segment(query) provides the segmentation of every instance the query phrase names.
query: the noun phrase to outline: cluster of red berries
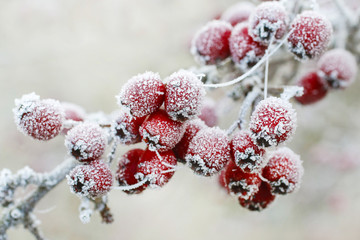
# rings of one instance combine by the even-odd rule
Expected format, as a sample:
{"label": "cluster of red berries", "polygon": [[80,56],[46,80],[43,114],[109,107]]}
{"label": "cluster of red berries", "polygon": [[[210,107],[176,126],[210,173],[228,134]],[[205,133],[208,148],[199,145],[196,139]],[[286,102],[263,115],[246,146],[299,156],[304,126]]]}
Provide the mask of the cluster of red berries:
{"label": "cluster of red berries", "polygon": [[244,71],[256,64],[265,54],[266,50],[271,43],[278,41],[283,38],[289,28],[289,35],[287,39],[289,50],[300,60],[319,57],[326,49],[332,34],[332,29],[331,24],[326,18],[314,11],[306,11],[299,14],[289,26],[289,14],[281,2],[272,1],[262,3],[255,7],[251,3],[242,2],[235,5],[224,12],[220,19],[211,21],[198,31],[193,40],[191,51],[197,61],[203,64],[216,64],[230,57],[235,65],[240,69]]}

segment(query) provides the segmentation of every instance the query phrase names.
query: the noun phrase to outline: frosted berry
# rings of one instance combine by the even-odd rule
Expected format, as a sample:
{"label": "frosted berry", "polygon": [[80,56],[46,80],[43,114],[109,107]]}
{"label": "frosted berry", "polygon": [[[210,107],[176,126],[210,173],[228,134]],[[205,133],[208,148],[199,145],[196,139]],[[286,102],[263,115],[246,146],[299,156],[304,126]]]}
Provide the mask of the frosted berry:
{"label": "frosted berry", "polygon": [[245,199],[241,197],[239,197],[239,204],[243,207],[248,209],[252,211],[260,211],[266,208],[270,203],[274,201],[275,197],[275,196],[271,191],[271,186],[267,183],[263,181],[259,187],[259,190],[253,195],[248,199]]}
{"label": "frosted berry", "polygon": [[296,129],[297,123],[296,113],[291,104],[286,100],[274,97],[269,97],[264,100],[260,101],[252,114],[249,127],[253,133],[253,137],[257,145],[266,147],[271,146],[275,146],[291,138],[294,133]]}
{"label": "frosted berry", "polygon": [[206,127],[205,123],[202,120],[198,119],[194,119],[185,123],[185,131],[179,143],[177,143],[173,150],[179,162],[185,162],[185,157],[190,143],[194,136],[202,129]]}
{"label": "frosted berry", "polygon": [[297,189],[300,185],[300,183],[303,173],[302,160],[301,162],[300,157],[288,148],[284,147],[278,149],[269,156],[268,164],[264,167],[262,175],[265,178],[269,181],[272,188],[272,192],[276,194],[285,194],[290,193]]}
{"label": "frosted berry", "polygon": [[[135,176],[138,172],[138,165],[141,157],[145,152],[144,150],[140,149],[132,149],[123,155],[120,159],[118,163],[118,167],[116,173],[115,178],[120,186],[128,186],[136,184],[139,182],[135,177]],[[133,189],[128,190],[124,190],[125,193],[130,194],[138,194],[145,190],[147,185],[143,185]]]}
{"label": "frosted berry", "polygon": [[40,97],[34,93],[30,93],[32,94],[23,95],[21,99],[15,99],[15,107],[13,110],[15,121],[19,130],[23,133],[32,137],[38,140],[49,140],[57,136],[61,132],[64,119],[64,113],[63,109],[58,101],[51,99],[46,99],[40,100]]}
{"label": "frosted berry", "polygon": [[113,128],[115,135],[119,140],[120,143],[130,145],[128,144],[133,144],[137,143],[141,141],[141,137],[139,132],[139,128],[140,126],[143,122],[145,118],[146,117],[135,117],[124,111],[120,112],[116,119],[114,123]]}
{"label": "frosted berry", "polygon": [[199,131],[192,139],[189,144],[188,150],[185,157],[187,163],[197,174],[205,176],[209,176],[213,175],[223,169],[231,157],[230,152],[230,145],[229,140],[225,132],[217,127],[211,128],[205,128]]}
{"label": "frosted berry", "polygon": [[136,75],[129,80],[122,88],[119,95],[117,96],[118,104],[127,108],[133,116],[138,117],[143,117],[152,113],[158,109],[162,104],[164,100],[165,92],[165,87],[161,80],[159,74],[151,72],[144,72],[146,73]]}
{"label": "frosted berry", "polygon": [[288,38],[288,43],[289,49],[298,59],[302,60],[311,59],[320,56],[326,49],[329,43],[330,39],[332,35],[332,27],[330,21],[321,15],[316,12],[312,11],[306,11],[296,16],[291,26],[291,30],[292,32]]}
{"label": "frosted berry", "polygon": [[[77,122],[81,122],[84,121],[86,114],[85,110],[80,106],[72,103],[66,102],[61,102],[61,105],[64,110],[65,116],[65,120],[69,120]],[[62,131],[62,134],[66,134],[71,128],[66,127],[66,128],[64,127]]]}
{"label": "frosted berry", "polygon": [[199,78],[193,73],[189,71],[185,70],[180,70],[180,71],[173,73],[167,80],[165,98],[165,109],[168,114],[170,118],[176,121],[182,121],[194,118],[195,117],[200,114],[201,104],[206,93],[203,84]]}
{"label": "frosted berry", "polygon": [[65,137],[65,145],[67,148],[69,153],[74,157],[81,162],[87,162],[95,160],[100,158],[103,154],[105,150],[106,144],[106,138],[104,133],[102,129],[97,124],[93,123],[81,123],[74,127],[69,131]]}
{"label": "frosted berry", "polygon": [[357,65],[356,60],[353,54],[346,50],[342,49],[334,49],[326,52],[319,60],[318,65],[319,71],[319,75],[327,80],[328,84],[333,88],[345,88],[351,84],[355,79],[357,72]]}
{"label": "frosted berry", "polygon": [[258,173],[247,173],[237,166],[236,165],[233,161],[229,161],[228,165],[226,166],[224,178],[225,180],[225,184],[230,193],[237,196],[247,199],[258,191],[261,183],[261,181],[260,177]]}
{"label": "frosted berry", "polygon": [[146,185],[152,188],[156,188],[164,186],[171,178],[174,174],[174,171],[177,163],[176,158],[174,154],[171,150],[163,152],[158,152],[150,151],[148,148],[144,153],[140,159],[138,166],[138,173],[134,176],[138,181],[142,181],[147,178]]}
{"label": "frosted berry", "polygon": [[266,164],[265,158],[263,158],[265,151],[263,148],[257,146],[254,142],[251,136],[251,132],[243,130],[236,133],[233,137],[231,141],[231,150],[232,158],[237,166],[241,168],[245,172],[251,172],[249,173],[259,172]]}
{"label": "frosted berry", "polygon": [[198,115],[199,119],[203,120],[207,126],[212,127],[216,126],[218,121],[218,115],[216,110],[216,106],[215,102],[211,99],[209,98],[205,98],[205,99],[203,102],[201,112],[199,116]]}
{"label": "frosted berry", "polygon": [[253,4],[249,2],[240,2],[228,8],[221,16],[221,20],[227,21],[228,22],[233,26],[237,25],[238,23],[247,21],[251,13],[254,9],[255,8],[254,4]]}
{"label": "frosted berry", "polygon": [[72,192],[82,197],[87,197],[96,198],[108,193],[111,189],[113,183],[112,174],[110,168],[101,160],[96,160],[87,164],[77,165],[67,176],[67,180],[69,185]]}
{"label": "frosted berry", "polygon": [[258,5],[252,13],[249,18],[249,33],[255,41],[260,42],[264,44],[268,44],[272,39],[277,40],[281,39],[285,34],[287,29],[288,19],[286,10],[282,4],[278,2],[265,2]]}
{"label": "frosted berry", "polygon": [[226,185],[225,180],[225,178],[226,166],[225,169],[221,171],[219,175],[218,176],[218,181],[219,185],[229,193],[230,193]]}
{"label": "frosted berry", "polygon": [[327,84],[325,80],[319,76],[317,72],[310,72],[305,75],[301,77],[297,83],[297,85],[303,87],[304,89],[303,95],[295,98],[298,102],[304,105],[311,104],[316,102],[322,99],[327,95],[328,89]]}
{"label": "frosted berry", "polygon": [[140,127],[139,131],[141,136],[143,140],[148,146],[151,151],[156,151],[154,150],[162,151],[166,151],[174,148],[176,144],[180,141],[185,131],[185,127],[183,123],[171,120],[165,111],[160,109],[149,116],[143,123]]}
{"label": "frosted berry", "polygon": [[202,64],[215,64],[225,59],[230,56],[229,45],[228,40],[231,33],[232,27],[230,24],[224,21],[217,20],[213,20],[205,25],[204,27],[199,30],[193,39],[192,43],[191,52],[194,56],[196,60]]}
{"label": "frosted berry", "polygon": [[265,53],[266,47],[255,41],[253,39],[248,32],[248,23],[240,23],[234,28],[229,39],[230,50],[232,59],[235,64],[242,70],[245,70],[250,67],[254,65],[263,57]]}

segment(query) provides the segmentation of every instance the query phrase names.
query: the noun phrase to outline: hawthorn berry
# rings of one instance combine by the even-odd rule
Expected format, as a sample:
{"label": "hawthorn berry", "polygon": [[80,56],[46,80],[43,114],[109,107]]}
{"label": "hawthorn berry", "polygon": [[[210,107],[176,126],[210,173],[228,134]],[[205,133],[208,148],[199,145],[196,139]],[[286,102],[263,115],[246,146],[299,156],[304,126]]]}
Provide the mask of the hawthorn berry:
{"label": "hawthorn berry", "polygon": [[225,182],[225,178],[226,166],[225,169],[222,170],[218,176],[218,181],[219,185],[229,193],[230,193]]}
{"label": "hawthorn berry", "polygon": [[271,191],[271,185],[266,182],[262,181],[259,187],[259,190],[247,199],[240,197],[238,199],[241,206],[248,209],[252,211],[260,211],[266,208],[270,203],[274,201],[275,197],[275,196]]}
{"label": "hawthorn berry", "polygon": [[329,20],[323,16],[314,11],[305,11],[296,16],[296,17],[291,25],[291,33],[288,38],[288,46],[290,51],[300,60],[305,60],[314,58],[320,56],[326,49],[330,41],[332,34],[332,26]]}
{"label": "hawthorn berry", "polygon": [[262,176],[267,179],[270,183],[273,193],[278,194],[285,194],[290,193],[297,189],[300,185],[301,180],[303,173],[302,160],[301,162],[300,157],[288,148],[282,147],[273,152],[269,157],[269,160],[267,164],[263,169]]}
{"label": "hawthorn berry", "polygon": [[200,79],[193,73],[189,71],[185,70],[180,70],[180,71],[173,73],[167,80],[165,92],[165,98],[164,102],[165,106],[165,110],[172,120],[179,121],[184,121],[196,117],[200,112],[201,108],[201,104],[204,98],[206,92]]}
{"label": "hawthorn berry", "polygon": [[187,165],[196,173],[200,175],[207,176],[213,175],[223,169],[231,157],[230,150],[230,145],[228,137],[224,131],[217,127],[213,127],[211,128],[204,128],[197,133],[192,139],[189,144],[187,152],[185,157]]}
{"label": "hawthorn berry", "polygon": [[111,189],[113,183],[112,174],[110,168],[102,160],[98,159],[91,162],[87,164],[77,165],[67,176],[68,185],[69,185],[72,192],[82,197],[87,197],[96,198],[108,193]]}
{"label": "hawthorn berry", "polygon": [[254,65],[263,57],[265,53],[266,47],[257,42],[249,35],[248,30],[248,23],[240,23],[235,26],[233,30],[229,39],[229,43],[231,55],[233,61],[241,70],[245,70]]}
{"label": "hawthorn berry", "polygon": [[327,84],[325,80],[319,76],[317,72],[310,72],[305,75],[301,77],[297,83],[297,85],[303,87],[304,91],[302,96],[296,96],[295,99],[300,103],[304,105],[311,104],[316,102],[322,99],[327,95],[328,89]]}
{"label": "hawthorn berry", "polygon": [[98,124],[85,122],[79,124],[68,131],[67,135],[65,137],[65,145],[67,148],[69,153],[79,161],[82,162],[89,162],[98,159],[102,156],[105,151],[106,143],[106,139],[105,134],[102,129]]}
{"label": "hawthorn berry", "polygon": [[348,51],[344,49],[333,49],[328,51],[322,55],[318,62],[319,74],[322,78],[326,79],[330,87],[335,89],[340,88],[345,88],[351,84],[355,79],[357,72],[357,65],[356,60],[353,54]]}
{"label": "hawthorn berry", "polygon": [[181,139],[176,145],[173,149],[174,153],[177,158],[178,162],[185,162],[185,158],[190,142],[197,133],[202,129],[206,127],[205,123],[202,120],[198,119],[194,119],[185,123],[185,131],[182,138]]}
{"label": "hawthorn berry", "polygon": [[[84,121],[86,114],[84,109],[80,106],[72,103],[66,102],[61,102],[61,105],[64,110],[65,116],[65,120],[69,120],[77,122],[81,122]],[[64,127],[62,131],[63,134],[66,134],[71,128]]]}
{"label": "hawthorn berry", "polygon": [[191,48],[191,52],[194,56],[197,61],[202,64],[215,64],[225,59],[230,56],[230,53],[228,40],[231,33],[232,27],[228,22],[218,20],[214,20],[209,22],[202,28],[197,32],[193,39]]}
{"label": "hawthorn berry", "polygon": [[199,116],[197,117],[202,120],[203,120],[208,127],[213,127],[217,125],[218,119],[218,115],[216,110],[216,106],[215,102],[211,99],[209,98],[205,98],[203,102],[201,112]]}
{"label": "hawthorn berry", "polygon": [[135,117],[124,111],[121,111],[117,117],[113,125],[113,130],[120,143],[130,145],[128,144],[133,144],[137,143],[141,141],[141,137],[139,132],[139,128],[140,126],[143,122],[145,118],[146,117]]}
{"label": "hawthorn berry", "polygon": [[143,140],[148,146],[151,151],[166,151],[174,148],[176,144],[180,141],[185,131],[185,127],[182,123],[177,121],[171,120],[165,111],[161,109],[150,115],[142,124],[139,129],[140,134]]}
{"label": "hawthorn berry", "polygon": [[261,179],[258,173],[247,173],[245,172],[240,168],[231,160],[227,165],[225,171],[224,180],[226,187],[229,191],[232,194],[240,197],[246,199],[248,199],[259,190],[259,187],[261,183]]}
{"label": "hawthorn berry", "polygon": [[174,174],[174,171],[177,163],[176,158],[174,154],[171,150],[162,152],[158,152],[150,151],[148,148],[143,154],[140,159],[138,165],[138,170],[134,177],[140,182],[147,179],[146,186],[149,186],[151,188],[156,188],[164,186],[171,178]]}
{"label": "hawthorn berry", "polygon": [[40,97],[34,93],[30,93],[22,96],[21,99],[16,99],[15,102],[16,107],[13,110],[16,125],[21,132],[38,140],[42,140],[44,141],[49,140],[57,136],[61,132],[64,120],[64,111],[61,105],[58,101],[51,99],[44,99],[40,100]]}
{"label": "hawthorn berry", "polygon": [[122,88],[119,95],[117,97],[119,105],[124,107],[129,110],[131,115],[135,117],[143,117],[152,113],[156,111],[162,104],[164,100],[165,94],[165,86],[162,81],[158,73],[148,72],[144,72],[146,73],[136,75],[129,80]]}
{"label": "hawthorn berry", "polygon": [[272,2],[265,2],[258,5],[252,13],[249,18],[249,33],[253,38],[256,41],[266,45],[274,38],[274,40],[278,40],[282,38],[285,34],[287,29],[288,21],[288,16],[286,10],[282,4],[278,2],[270,1]]}
{"label": "hawthorn berry", "polygon": [[[132,149],[124,154],[120,159],[118,163],[118,167],[116,173],[115,178],[118,182],[119,186],[130,186],[138,183],[139,182],[135,177],[135,176],[138,172],[138,165],[141,157],[145,152],[144,150],[140,149]],[[123,190],[125,193],[130,194],[138,194],[145,190],[146,189],[146,185],[144,183],[143,185],[133,189],[127,190]]]}
{"label": "hawthorn berry", "polygon": [[238,23],[247,21],[250,15],[253,11],[255,7],[253,3],[247,2],[239,2],[232,6],[227,9],[221,16],[221,20],[228,22],[233,26],[237,25]]}
{"label": "hawthorn berry", "polygon": [[236,165],[241,168],[245,172],[253,173],[255,172],[259,172],[266,164],[265,158],[262,158],[266,151],[262,148],[257,146],[254,142],[251,136],[251,132],[246,130],[241,130],[236,133],[233,137],[231,141],[231,150],[232,158]]}
{"label": "hawthorn berry", "polygon": [[273,97],[269,97],[259,102],[251,116],[249,127],[252,132],[252,136],[256,142],[257,145],[265,147],[274,146],[291,138],[294,133],[296,129],[297,123],[296,113],[291,104],[286,100],[279,98]]}

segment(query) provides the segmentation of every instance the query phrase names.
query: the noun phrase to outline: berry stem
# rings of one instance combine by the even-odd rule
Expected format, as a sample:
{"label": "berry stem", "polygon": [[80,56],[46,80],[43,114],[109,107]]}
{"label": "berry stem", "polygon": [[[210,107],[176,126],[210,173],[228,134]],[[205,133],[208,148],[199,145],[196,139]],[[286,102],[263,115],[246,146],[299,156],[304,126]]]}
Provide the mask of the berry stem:
{"label": "berry stem", "polygon": [[151,180],[147,177],[146,176],[143,180],[135,184],[126,186],[121,186],[113,187],[113,189],[121,190],[123,191],[127,191],[138,188],[139,187],[140,187],[148,181]]}
{"label": "berry stem", "polygon": [[108,155],[107,158],[107,162],[109,166],[110,166],[115,156],[117,148],[119,144],[119,142],[117,138],[114,138],[112,143],[111,150]]}
{"label": "berry stem", "polygon": [[346,24],[349,26],[347,27],[352,27],[356,25],[356,18],[354,18],[355,14],[347,7],[346,3],[342,0],[333,0],[334,3],[339,11],[339,14],[340,12],[341,16],[345,16]]}

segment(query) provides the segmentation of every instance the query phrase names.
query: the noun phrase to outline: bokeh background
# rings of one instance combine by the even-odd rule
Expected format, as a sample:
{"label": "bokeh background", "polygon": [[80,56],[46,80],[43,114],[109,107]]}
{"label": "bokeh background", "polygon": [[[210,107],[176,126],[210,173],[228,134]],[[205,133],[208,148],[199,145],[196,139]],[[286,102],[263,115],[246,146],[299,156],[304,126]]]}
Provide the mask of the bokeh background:
{"label": "bokeh background", "polygon": [[[212,0],[101,0],[15,0],[9,1],[1,0],[0,6],[0,169],[8,168],[15,172],[26,164],[38,171],[49,171],[67,157],[62,135],[48,142],[38,142],[18,132],[13,120],[12,110],[15,99],[26,93],[35,92],[43,98],[53,98],[82,105],[87,112],[103,111],[109,113],[117,109],[115,97],[124,83],[133,75],[149,70],[158,72],[164,77],[181,68],[187,68],[196,64],[188,51],[192,35],[197,29],[237,1],[231,0],[220,1]],[[358,183],[360,179],[360,100],[359,96],[360,86],[359,80],[348,89],[331,93],[322,102],[306,107],[295,105],[298,112],[299,126],[293,141],[288,146],[301,155],[305,169],[302,187],[299,191],[288,196],[280,197],[263,212],[251,212],[240,207],[236,199],[229,196],[218,186],[216,177],[209,179],[196,176],[186,168],[179,169],[169,183],[162,189],[145,192],[138,196],[129,196],[119,191],[112,191],[109,196],[109,203],[116,221],[110,225],[101,224],[99,215],[95,214],[90,224],[82,224],[78,217],[79,199],[71,193],[65,181],[42,200],[35,211],[42,223],[41,229],[49,239],[59,240],[72,239],[194,239],[198,240],[233,239],[360,239],[360,189]],[[9,231],[9,240],[33,239],[29,233],[20,228]],[[228,119],[232,116],[224,106],[227,101],[217,101],[223,104],[218,107],[221,118]],[[231,123],[221,120],[220,125],[225,128]],[[121,147],[118,154],[123,153],[128,148]]]}

